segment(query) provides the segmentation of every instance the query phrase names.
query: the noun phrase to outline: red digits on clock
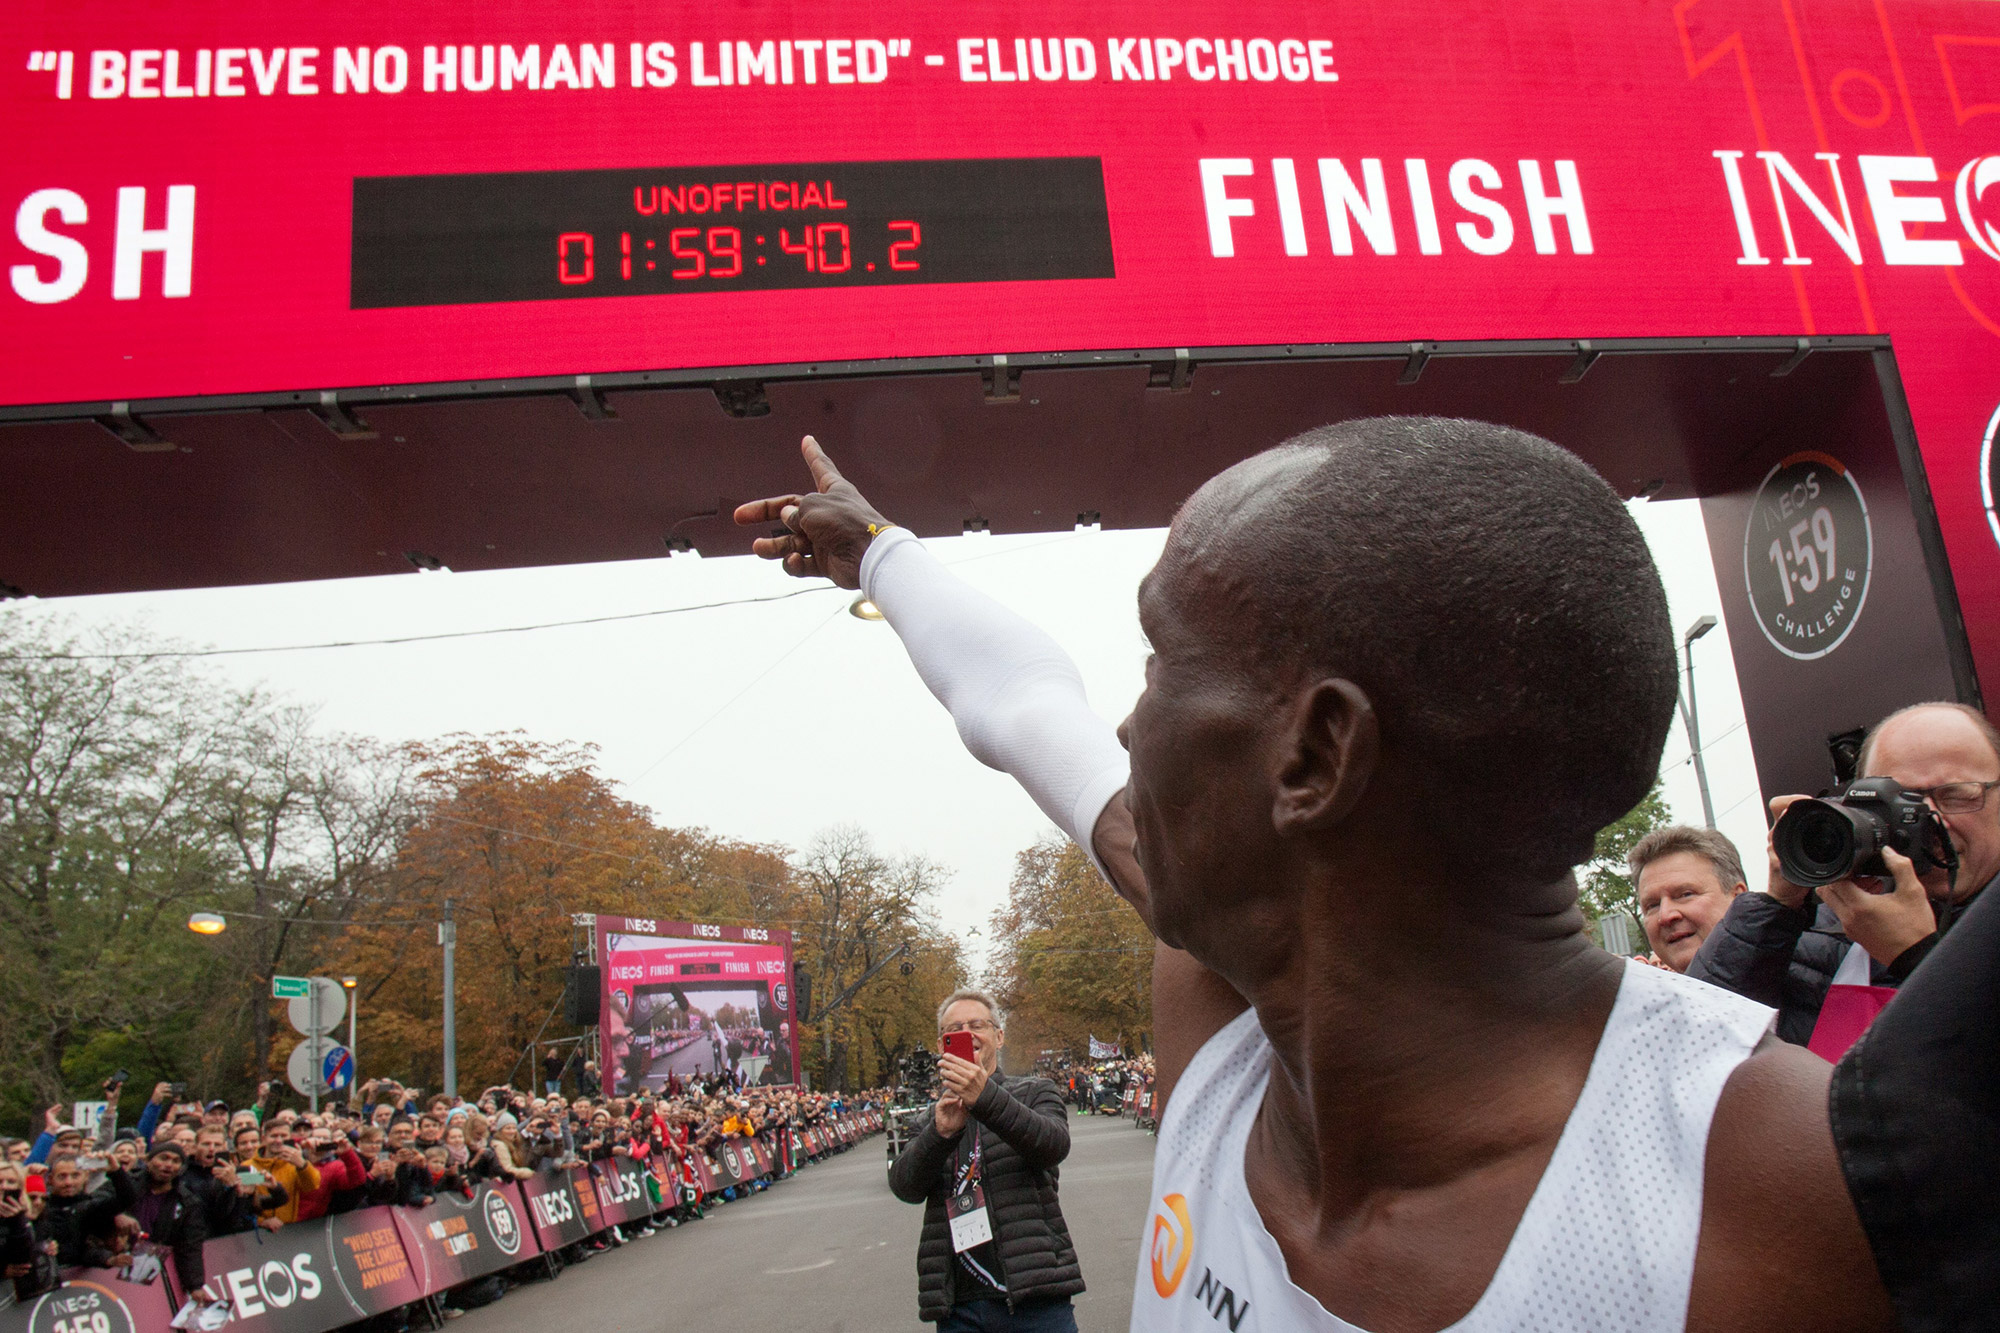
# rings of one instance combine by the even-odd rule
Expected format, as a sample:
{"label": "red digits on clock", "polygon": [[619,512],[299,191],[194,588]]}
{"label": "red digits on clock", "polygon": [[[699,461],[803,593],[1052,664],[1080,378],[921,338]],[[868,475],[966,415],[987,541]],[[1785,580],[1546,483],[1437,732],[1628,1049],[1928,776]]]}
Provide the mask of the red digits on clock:
{"label": "red digits on clock", "polygon": [[706,271],[706,257],[701,250],[682,248],[683,239],[697,239],[702,235],[699,228],[677,228],[669,232],[669,250],[675,259],[693,260],[692,268],[675,267],[672,271],[672,277],[677,280],[695,279],[704,275]]}
{"label": "red digits on clock", "polygon": [[[852,262],[852,253],[849,230],[845,224],[823,223],[816,227],[818,271],[822,273],[841,273],[850,270]],[[828,256],[828,241],[838,232],[839,246],[839,258],[837,263]]]}
{"label": "red digits on clock", "polygon": [[[571,232],[560,235],[558,239],[558,281],[566,285],[584,284],[591,282],[594,276],[594,242],[592,234]],[[582,259],[580,271],[572,271],[571,247],[578,244],[582,245]]]}
{"label": "red digits on clock", "polygon": [[796,245],[791,242],[787,229],[780,227],[780,247],[786,253],[803,256],[806,271],[811,272],[815,271],[814,257],[812,248],[813,228],[807,226],[802,233],[802,238]]}
{"label": "red digits on clock", "polygon": [[889,222],[889,230],[908,229],[908,240],[891,242],[888,248],[890,269],[899,270],[918,270],[921,264],[914,258],[905,258],[905,252],[914,251],[921,242],[921,232],[918,222],[907,220]]}
{"label": "red digits on clock", "polygon": [[743,271],[740,230],[732,227],[716,227],[708,229],[706,241],[709,255],[718,260],[727,259],[733,261],[733,266],[727,269],[711,267],[709,276],[717,278],[728,278],[740,275]]}

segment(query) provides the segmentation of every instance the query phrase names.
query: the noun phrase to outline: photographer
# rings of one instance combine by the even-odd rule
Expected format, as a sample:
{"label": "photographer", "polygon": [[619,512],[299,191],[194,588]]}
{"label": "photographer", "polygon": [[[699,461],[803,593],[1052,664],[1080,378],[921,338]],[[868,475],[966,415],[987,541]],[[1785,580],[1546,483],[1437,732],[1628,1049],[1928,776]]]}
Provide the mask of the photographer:
{"label": "photographer", "polygon": [[1052,1082],[1036,1078],[1008,1079],[998,1072],[1004,1019],[988,995],[964,989],[946,998],[938,1014],[940,1035],[969,1034],[976,1060],[947,1053],[937,1063],[945,1087],[929,1118],[888,1171],[891,1191],[903,1202],[926,1205],[918,1258],[920,1317],[951,1333],[1032,1330],[1036,1333],[1076,1333],[1071,1297],[1085,1290],[1078,1260],[1057,1200],[1058,1169],[1071,1147],[1062,1095]]}
{"label": "photographer", "polygon": [[[1926,703],[1899,710],[1877,725],[1862,744],[1857,772],[1864,777],[1886,777],[1927,798],[1943,824],[1960,862],[1955,876],[1936,866],[1918,876],[1907,859],[1888,849],[1883,854],[1894,884],[1846,880],[1820,888],[1816,908],[1811,890],[1785,880],[1774,848],[1766,892],[1740,894],[1688,967],[1687,974],[1779,1009],[1777,1035],[1794,1044],[1809,1045],[1828,993],[1844,963],[1855,984],[1899,988],[1938,942],[1940,907],[1956,916],[2000,873],[2000,736],[1982,714],[1957,703]],[[1770,802],[1774,820],[1802,796],[1781,796]]]}
{"label": "photographer", "polygon": [[[290,1125],[281,1121],[264,1126],[257,1155],[243,1163],[261,1173],[272,1183],[283,1190],[283,1203],[261,1208],[262,1220],[275,1220],[283,1225],[298,1221],[302,1197],[320,1186],[319,1172],[293,1143]],[[238,1138],[239,1159],[247,1138],[247,1134]]]}

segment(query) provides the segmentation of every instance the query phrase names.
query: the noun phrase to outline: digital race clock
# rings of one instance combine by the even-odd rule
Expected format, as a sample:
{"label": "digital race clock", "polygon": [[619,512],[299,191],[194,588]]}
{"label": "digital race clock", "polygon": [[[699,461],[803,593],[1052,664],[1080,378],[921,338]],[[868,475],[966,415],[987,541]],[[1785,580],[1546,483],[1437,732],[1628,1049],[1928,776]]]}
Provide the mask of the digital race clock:
{"label": "digital race clock", "polygon": [[1097,157],[792,164],[355,178],[353,186],[351,304],[356,309],[690,292],[1101,278],[1115,277],[1101,164]]}

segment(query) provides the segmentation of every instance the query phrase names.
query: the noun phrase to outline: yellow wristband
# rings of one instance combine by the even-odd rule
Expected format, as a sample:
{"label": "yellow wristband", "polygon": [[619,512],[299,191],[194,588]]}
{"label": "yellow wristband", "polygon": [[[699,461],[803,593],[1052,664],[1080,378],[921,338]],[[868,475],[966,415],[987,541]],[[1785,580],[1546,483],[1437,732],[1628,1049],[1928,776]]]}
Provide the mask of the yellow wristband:
{"label": "yellow wristband", "polygon": [[871,538],[881,534],[899,525],[891,523],[876,524],[871,522],[867,526],[867,531]]}

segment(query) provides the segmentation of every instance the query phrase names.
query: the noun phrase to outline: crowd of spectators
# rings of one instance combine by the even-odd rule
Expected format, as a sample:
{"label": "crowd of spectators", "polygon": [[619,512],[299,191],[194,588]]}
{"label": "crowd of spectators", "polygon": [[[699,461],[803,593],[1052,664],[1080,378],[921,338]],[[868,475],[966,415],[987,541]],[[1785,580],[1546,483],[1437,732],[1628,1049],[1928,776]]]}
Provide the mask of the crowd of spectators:
{"label": "crowd of spectators", "polygon": [[[767,1137],[782,1180],[809,1159],[797,1134],[847,1113],[886,1105],[886,1089],[844,1097],[785,1086],[737,1087],[723,1075],[682,1081],[652,1097],[598,1097],[592,1071],[583,1071],[575,1097],[497,1085],[469,1101],[377,1079],[362,1084],[348,1101],[326,1101],[318,1113],[285,1106],[281,1085],[261,1084],[255,1106],[186,1099],[183,1085],[158,1083],[134,1126],[121,1129],[112,1108],[88,1130],[65,1122],[60,1104],[45,1109],[37,1138],[0,1138],[0,1260],[18,1301],[56,1286],[63,1269],[89,1267],[120,1269],[130,1280],[151,1280],[170,1262],[183,1292],[200,1293],[206,1284],[202,1246],[209,1238],[287,1226],[372,1205],[424,1206],[450,1191],[470,1196],[481,1181],[509,1181],[617,1156],[667,1158],[680,1184],[649,1219],[608,1229],[581,1243],[576,1259],[703,1216],[694,1154],[713,1155],[729,1136]],[[184,1306],[176,1326],[221,1327],[229,1311],[213,1290]],[[762,1179],[723,1190],[724,1201],[769,1187]],[[121,1084],[104,1087],[109,1109],[117,1106]]]}
{"label": "crowd of spectators", "polygon": [[1151,1055],[1083,1061],[1059,1054],[1044,1056],[1037,1061],[1036,1073],[1055,1082],[1070,1105],[1080,1114],[1122,1114],[1128,1090],[1150,1091],[1154,1080],[1154,1061]]}

